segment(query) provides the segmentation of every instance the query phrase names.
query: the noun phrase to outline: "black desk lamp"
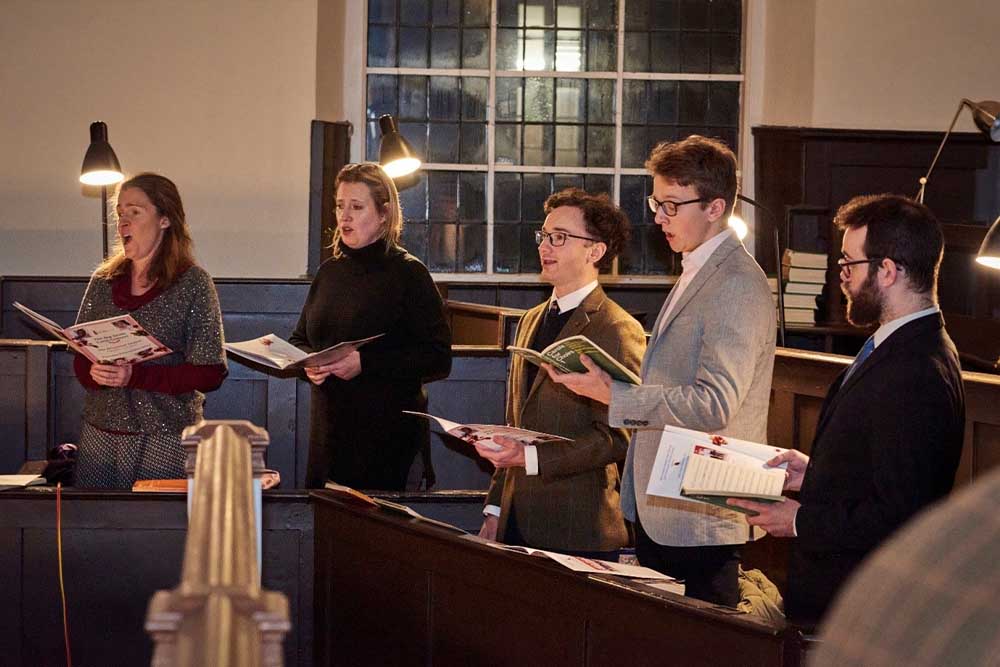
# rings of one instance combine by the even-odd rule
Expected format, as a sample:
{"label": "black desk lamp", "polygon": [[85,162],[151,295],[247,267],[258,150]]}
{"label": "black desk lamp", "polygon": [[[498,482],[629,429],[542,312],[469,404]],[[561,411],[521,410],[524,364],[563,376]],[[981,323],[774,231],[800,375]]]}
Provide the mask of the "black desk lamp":
{"label": "black desk lamp", "polygon": [[120,164],[114,151],[108,142],[107,124],[98,120],[90,125],[90,143],[84,158],[79,179],[82,184],[101,187],[102,235],[102,257],[107,258],[108,254],[107,199],[107,186],[120,182],[124,179]]}
{"label": "black desk lamp", "polygon": [[379,161],[383,169],[391,178],[395,179],[409,175],[419,169],[422,163],[415,153],[412,147],[398,131],[395,120],[390,114],[384,114],[379,119],[379,124],[382,135],[379,148]]}
{"label": "black desk lamp", "polygon": [[[738,193],[737,200],[751,205],[759,209],[775,223],[774,230],[775,254],[777,278],[779,341],[780,346],[785,347],[785,321],[784,292],[782,282],[782,257],[779,232],[774,216],[770,210],[758,202],[751,198]],[[730,216],[728,223],[741,240],[747,235],[748,227],[744,220],[739,216],[735,214],[735,201],[734,204],[734,211]]]}
{"label": "black desk lamp", "polygon": [[1000,102],[990,101],[973,102],[967,99],[962,99],[948,129],[945,134],[939,146],[926,175],[919,179],[920,187],[916,198],[918,202],[923,203],[926,185],[932,173],[944,146],[952,131],[963,108],[968,106],[972,112],[974,121],[978,129],[992,141],[1000,143]]}

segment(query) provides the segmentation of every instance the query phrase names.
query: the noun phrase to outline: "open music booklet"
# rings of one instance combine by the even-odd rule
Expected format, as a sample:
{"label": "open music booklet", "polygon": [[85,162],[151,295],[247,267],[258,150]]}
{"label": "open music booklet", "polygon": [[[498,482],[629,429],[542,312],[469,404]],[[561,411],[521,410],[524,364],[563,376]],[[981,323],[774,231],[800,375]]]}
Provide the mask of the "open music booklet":
{"label": "open music booklet", "polygon": [[576,335],[552,343],[540,352],[527,348],[508,345],[507,349],[514,353],[522,355],[526,360],[539,366],[543,363],[548,363],[564,373],[586,373],[586,368],[580,359],[580,354],[585,354],[598,366],[610,375],[613,379],[638,386],[642,382],[638,376],[593,342],[583,335]]}
{"label": "open music booklet", "polygon": [[727,505],[726,498],[744,498],[760,502],[783,502],[785,498],[782,494],[787,464],[777,467],[768,467],[765,462],[787,450],[781,448],[670,426],[664,428],[646,494],[710,503],[749,514],[754,512]]}
{"label": "open music booklet", "polygon": [[521,546],[513,546],[491,541],[486,541],[476,537],[474,539],[495,548],[521,553],[528,555],[546,557],[572,570],[589,574],[614,575],[633,578],[666,581],[674,581],[672,577],[642,566],[570,555],[539,549]]}
{"label": "open music booklet", "polygon": [[546,442],[570,441],[565,437],[507,426],[474,424],[462,424],[429,414],[412,411],[403,411],[403,413],[419,416],[437,422],[445,432],[470,444],[482,444],[488,448],[498,452],[502,447],[493,442],[493,436],[503,436],[522,441],[527,445],[535,445]]}
{"label": "open music booklet", "polygon": [[70,348],[86,357],[93,363],[110,364],[124,364],[139,363],[169,354],[173,351],[143,329],[141,325],[130,315],[125,315],[76,324],[70,327],[63,328],[50,319],[16,301],[11,304],[51,335],[67,343]]}
{"label": "open music booklet", "polygon": [[352,341],[345,341],[317,352],[307,353],[272,333],[262,337],[246,341],[223,344],[226,350],[255,362],[281,370],[320,366],[336,362],[353,352],[363,345],[384,335],[380,334],[366,338]]}

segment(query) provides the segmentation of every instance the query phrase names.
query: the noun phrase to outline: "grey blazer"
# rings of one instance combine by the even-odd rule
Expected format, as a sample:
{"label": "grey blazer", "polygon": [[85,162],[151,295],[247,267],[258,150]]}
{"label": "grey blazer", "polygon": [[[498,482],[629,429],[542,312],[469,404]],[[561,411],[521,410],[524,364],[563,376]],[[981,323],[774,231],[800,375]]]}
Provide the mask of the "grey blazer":
{"label": "grey blazer", "polygon": [[664,425],[673,425],[760,442],[765,442],[776,333],[775,310],[765,274],[735,236],[728,237],[706,261],[673,308],[659,335],[660,321],[673,295],[669,295],[658,317],[642,363],[642,386],[613,382],[608,424],[634,429],[626,461],[621,492],[623,515],[633,522],[638,515],[647,534],[657,543],[673,546],[733,545],[753,539],[743,514],[706,504],[649,496],[645,492]]}

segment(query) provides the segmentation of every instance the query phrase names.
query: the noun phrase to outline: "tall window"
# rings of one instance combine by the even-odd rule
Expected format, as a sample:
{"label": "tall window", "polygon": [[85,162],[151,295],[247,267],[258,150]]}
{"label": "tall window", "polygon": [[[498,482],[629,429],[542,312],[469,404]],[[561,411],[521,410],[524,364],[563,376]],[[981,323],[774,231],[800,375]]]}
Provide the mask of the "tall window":
{"label": "tall window", "polygon": [[533,234],[545,218],[541,207],[547,195],[571,185],[608,194],[626,210],[633,224],[633,240],[609,273],[621,277],[639,277],[679,273],[681,263],[666,245],[644,202],[652,184],[642,165],[654,144],[696,133],[719,138],[738,150],[742,72],[742,0],[409,0],[367,0],[367,158],[377,160],[379,115],[396,115],[401,131],[427,161],[415,184],[401,192],[405,217],[404,245],[440,277],[524,275],[532,279],[540,268]]}

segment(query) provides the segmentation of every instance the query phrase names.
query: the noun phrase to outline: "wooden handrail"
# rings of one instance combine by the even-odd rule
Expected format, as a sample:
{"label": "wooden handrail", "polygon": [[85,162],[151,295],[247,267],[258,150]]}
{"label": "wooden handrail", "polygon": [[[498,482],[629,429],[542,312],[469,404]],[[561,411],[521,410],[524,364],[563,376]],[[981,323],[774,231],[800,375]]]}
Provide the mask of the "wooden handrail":
{"label": "wooden handrail", "polygon": [[254,472],[263,470],[263,452],[269,442],[266,431],[244,420],[204,421],[185,430],[183,444],[188,453],[188,474],[194,473],[193,496],[181,580],[176,589],[156,592],[149,603],[146,626],[155,643],[152,664],[156,667],[183,665],[214,665],[218,667],[275,666],[283,665],[282,640],[290,628],[288,600],[283,594],[261,589],[258,566],[253,484]]}

